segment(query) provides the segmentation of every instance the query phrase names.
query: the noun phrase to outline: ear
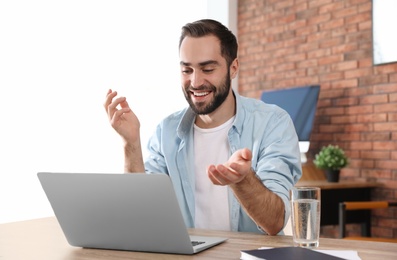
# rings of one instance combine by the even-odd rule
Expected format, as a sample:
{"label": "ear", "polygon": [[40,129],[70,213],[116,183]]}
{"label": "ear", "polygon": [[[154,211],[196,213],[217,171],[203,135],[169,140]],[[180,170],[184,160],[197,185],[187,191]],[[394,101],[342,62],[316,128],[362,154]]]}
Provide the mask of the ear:
{"label": "ear", "polygon": [[239,68],[239,62],[237,57],[231,64],[230,67],[230,75],[231,79],[234,79],[237,75]]}

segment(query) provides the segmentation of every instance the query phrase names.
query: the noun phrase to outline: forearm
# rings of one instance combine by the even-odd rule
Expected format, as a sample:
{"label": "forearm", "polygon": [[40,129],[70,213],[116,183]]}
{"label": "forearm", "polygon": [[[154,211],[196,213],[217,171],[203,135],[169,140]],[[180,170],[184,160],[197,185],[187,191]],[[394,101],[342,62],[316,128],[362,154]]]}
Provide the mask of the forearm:
{"label": "forearm", "polygon": [[142,152],[140,141],[135,142],[137,143],[131,144],[125,144],[124,147],[124,169],[125,173],[141,173],[145,172],[145,171]]}
{"label": "forearm", "polygon": [[280,232],[284,224],[284,204],[281,198],[277,195],[265,187],[260,180],[256,177],[253,171],[248,175],[239,183],[230,185],[233,191],[240,203],[247,213],[255,222],[259,226],[270,235],[275,235]]}

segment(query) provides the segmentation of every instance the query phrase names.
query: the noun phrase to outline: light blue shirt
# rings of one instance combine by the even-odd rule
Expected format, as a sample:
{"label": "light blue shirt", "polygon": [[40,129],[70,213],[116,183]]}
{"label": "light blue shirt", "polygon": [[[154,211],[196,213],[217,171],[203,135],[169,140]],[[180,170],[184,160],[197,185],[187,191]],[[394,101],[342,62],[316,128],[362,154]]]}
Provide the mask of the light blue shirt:
{"label": "light blue shirt", "polygon": [[[236,115],[233,125],[229,131],[228,138],[231,154],[240,149],[247,148],[252,151],[252,168],[265,186],[276,194],[283,200],[285,207],[285,213],[284,226],[290,215],[289,191],[300,178],[302,174],[300,159],[300,154],[297,135],[292,121],[288,113],[275,105],[266,104],[259,100],[243,97],[235,93],[236,101]],[[148,143],[149,155],[145,163],[146,173],[164,173],[169,175],[172,181],[183,216],[187,227],[194,227],[195,219],[195,185],[194,168],[193,127],[196,115],[190,108],[186,108],[165,118],[157,127],[155,132]],[[254,232],[263,232],[247,214],[229,189],[229,199],[231,227],[231,231]],[[207,149],[217,149],[209,144]]]}

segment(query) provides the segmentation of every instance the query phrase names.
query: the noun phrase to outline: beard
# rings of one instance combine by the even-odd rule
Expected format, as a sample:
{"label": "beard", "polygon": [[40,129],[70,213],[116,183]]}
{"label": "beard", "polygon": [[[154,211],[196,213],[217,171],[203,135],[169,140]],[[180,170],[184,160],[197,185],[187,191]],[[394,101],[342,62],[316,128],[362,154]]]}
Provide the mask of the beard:
{"label": "beard", "polygon": [[[224,79],[219,86],[218,88],[213,85],[203,85],[194,88],[189,85],[184,86],[183,91],[186,99],[190,107],[196,114],[201,115],[206,115],[211,113],[215,111],[226,99],[229,93],[231,85],[230,73],[228,72]],[[201,102],[196,103],[192,101],[191,96],[191,90],[198,91],[211,91],[213,94],[213,98],[209,103]]]}

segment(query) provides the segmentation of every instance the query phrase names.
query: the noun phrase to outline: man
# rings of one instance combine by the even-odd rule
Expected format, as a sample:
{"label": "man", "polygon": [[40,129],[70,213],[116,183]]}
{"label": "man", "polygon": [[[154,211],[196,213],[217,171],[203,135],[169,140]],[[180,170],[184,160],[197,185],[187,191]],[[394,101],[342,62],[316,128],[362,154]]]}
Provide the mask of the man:
{"label": "man", "polygon": [[300,155],[297,136],[291,119],[285,111],[275,106],[266,104],[258,100],[241,97],[231,89],[231,80],[236,77],[239,67],[237,56],[238,43],[231,31],[217,21],[206,19],[185,25],[182,29],[179,46],[182,90],[190,107],[166,117],[158,126],[148,145],[150,154],[144,164],[140,140],[140,122],[129,106],[125,97],[117,97],[117,93],[109,89],[104,106],[112,126],[120,135],[124,141],[125,163],[125,172],[164,173],[170,175],[187,227],[254,232],[263,232],[271,235],[280,234],[290,215],[289,190],[299,179],[301,175]]}

